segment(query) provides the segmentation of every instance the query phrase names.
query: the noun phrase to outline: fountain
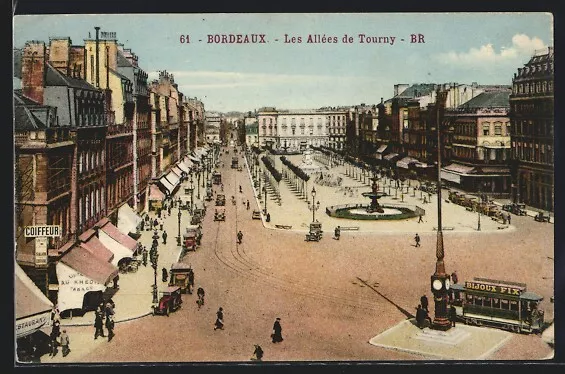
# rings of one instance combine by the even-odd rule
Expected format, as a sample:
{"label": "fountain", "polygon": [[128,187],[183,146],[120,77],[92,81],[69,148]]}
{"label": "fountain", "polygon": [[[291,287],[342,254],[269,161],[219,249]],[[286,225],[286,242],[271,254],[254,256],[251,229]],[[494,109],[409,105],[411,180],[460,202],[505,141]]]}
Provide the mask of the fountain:
{"label": "fountain", "polygon": [[370,204],[350,204],[331,206],[326,208],[326,212],[330,217],[358,220],[397,220],[417,217],[426,213],[422,208],[405,204],[380,204],[378,200],[383,197],[388,195],[384,190],[380,190],[378,182],[380,178],[377,174],[373,174],[372,180],[371,191],[362,193],[362,196],[371,199]]}
{"label": "fountain", "polygon": [[383,191],[379,191],[378,178],[376,174],[370,179],[373,182],[371,188],[373,192],[368,192],[362,193],[362,196],[367,197],[371,199],[371,203],[366,209],[366,213],[373,213],[377,212],[380,213],[384,213],[384,209],[380,205],[377,200],[382,197],[388,195]]}

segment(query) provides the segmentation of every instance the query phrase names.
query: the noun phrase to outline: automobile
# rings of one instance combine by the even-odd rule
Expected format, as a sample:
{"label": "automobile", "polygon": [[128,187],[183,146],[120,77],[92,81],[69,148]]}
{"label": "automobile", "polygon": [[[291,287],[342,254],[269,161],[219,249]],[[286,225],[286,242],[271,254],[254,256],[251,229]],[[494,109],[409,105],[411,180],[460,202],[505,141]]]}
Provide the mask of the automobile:
{"label": "automobile", "polygon": [[215,212],[214,217],[214,221],[225,221],[225,209],[219,209],[221,210],[216,209]]}
{"label": "automobile", "polygon": [[201,231],[199,225],[191,225],[186,228],[186,230],[183,235],[183,239],[182,246],[184,250],[190,250],[195,251],[200,244],[201,236],[202,236]]}
{"label": "automobile", "polygon": [[190,265],[180,262],[176,262],[171,265],[170,273],[169,286],[176,286],[180,287],[181,293],[188,293],[190,285],[189,282],[189,274],[192,270]]}
{"label": "automobile", "polygon": [[317,222],[311,222],[309,228],[309,232],[306,234],[305,241],[320,241],[322,238],[323,231],[322,230],[322,224]]}
{"label": "automobile", "polygon": [[212,179],[214,184],[219,185],[222,183],[221,175],[222,174],[216,171],[212,173]]}
{"label": "automobile", "polygon": [[180,308],[182,304],[181,289],[177,286],[168,286],[167,288],[160,292],[160,296],[159,300],[157,304],[153,305],[153,315],[164,315],[169,316],[170,312],[174,312]]}
{"label": "automobile", "polygon": [[216,197],[216,206],[225,206],[225,195],[223,194],[217,194]]}
{"label": "automobile", "polygon": [[259,219],[260,221],[261,217],[261,214],[259,210],[253,210],[252,215],[252,219]]}

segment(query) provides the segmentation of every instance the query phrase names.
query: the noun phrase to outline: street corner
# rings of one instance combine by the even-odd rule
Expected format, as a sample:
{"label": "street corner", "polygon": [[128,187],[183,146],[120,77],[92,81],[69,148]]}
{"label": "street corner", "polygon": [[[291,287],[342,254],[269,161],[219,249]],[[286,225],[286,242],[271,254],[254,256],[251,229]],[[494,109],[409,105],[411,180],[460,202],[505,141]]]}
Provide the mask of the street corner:
{"label": "street corner", "polygon": [[412,318],[401,322],[369,340],[371,345],[388,349],[411,353],[431,359],[448,360],[478,360],[487,359],[507,342],[513,336],[509,332],[483,327],[476,327],[460,324],[447,331],[439,331],[428,328],[420,329]]}

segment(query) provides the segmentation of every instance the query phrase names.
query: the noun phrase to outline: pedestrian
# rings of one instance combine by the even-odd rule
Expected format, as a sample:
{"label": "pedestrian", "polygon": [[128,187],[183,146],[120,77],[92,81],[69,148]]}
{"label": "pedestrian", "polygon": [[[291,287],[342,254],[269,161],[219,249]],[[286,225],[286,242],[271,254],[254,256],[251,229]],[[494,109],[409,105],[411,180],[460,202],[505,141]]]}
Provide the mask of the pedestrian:
{"label": "pedestrian", "polygon": [[108,331],[108,342],[110,342],[115,335],[114,331],[115,323],[113,317],[114,316],[107,316],[106,318],[106,322],[105,324]]}
{"label": "pedestrian", "polygon": [[165,230],[162,235],[163,243],[165,246],[166,244],[166,240],[168,235],[166,231],[167,230]]}
{"label": "pedestrian", "polygon": [[115,306],[114,303],[109,300],[106,304],[105,309],[105,314],[108,319],[108,316],[112,316],[115,314],[114,310]]}
{"label": "pedestrian", "polygon": [[223,309],[221,306],[217,312],[217,318],[216,318],[214,330],[221,329],[223,330],[224,326],[223,318]]}
{"label": "pedestrian", "polygon": [[241,231],[240,230],[237,234],[237,238],[238,244],[241,244],[242,242],[243,235]]}
{"label": "pedestrian", "polygon": [[95,330],[94,339],[97,339],[99,335],[100,336],[105,337],[103,329],[103,312],[100,306],[99,306],[95,312],[95,320],[94,324]]}
{"label": "pedestrian", "polygon": [[54,357],[57,353],[58,351],[57,346],[58,348],[58,339],[60,335],[60,322],[56,319],[53,323],[53,325],[50,336],[51,343],[51,351],[49,355],[50,356]]}
{"label": "pedestrian", "polygon": [[415,247],[420,247],[420,238],[418,234],[416,233],[414,240],[415,238]]}
{"label": "pedestrian", "polygon": [[197,291],[198,300],[197,301],[196,300],[199,310],[201,306],[204,305],[204,301],[205,293],[204,289],[201,287],[199,287]]}
{"label": "pedestrian", "polygon": [[246,205],[247,210],[251,209],[250,208],[250,204],[249,200],[247,200]]}
{"label": "pedestrian", "polygon": [[457,284],[458,282],[458,276],[456,270],[454,270],[451,275],[451,280],[452,284]]}
{"label": "pedestrian", "polygon": [[341,232],[340,226],[337,226],[334,231],[334,233],[336,240],[339,240],[340,238],[340,230]]}
{"label": "pedestrian", "polygon": [[428,299],[426,295],[422,295],[420,300],[421,302],[421,306],[424,310],[428,311]]}
{"label": "pedestrian", "polygon": [[511,222],[511,217],[510,213],[508,213],[507,218],[508,223],[510,226]]}
{"label": "pedestrian", "polygon": [[254,357],[251,358],[251,360],[261,361],[264,353],[260,345],[255,344],[254,356]]}
{"label": "pedestrian", "polygon": [[157,215],[160,220],[161,217],[161,213],[162,209],[160,207],[157,212]]}
{"label": "pedestrian", "polygon": [[140,227],[141,231],[144,231],[145,229],[145,222],[143,219],[140,223]]}
{"label": "pedestrian", "polygon": [[273,344],[274,343],[282,342],[283,341],[282,332],[282,328],[280,322],[280,318],[277,317],[274,323],[273,328],[273,332],[271,335]]}
{"label": "pedestrian", "polygon": [[422,309],[421,304],[418,304],[417,308],[416,309],[416,322],[417,326],[421,329],[423,329],[424,326],[423,325],[425,319],[424,316],[425,311]]}
{"label": "pedestrian", "polygon": [[118,282],[119,278],[119,274],[118,276],[117,274],[115,278],[113,278],[113,289],[119,289]]}
{"label": "pedestrian", "polygon": [[188,273],[188,293],[191,294],[192,294],[192,289],[193,291],[195,277],[193,269],[189,268]]}
{"label": "pedestrian", "polygon": [[419,216],[418,223],[419,223],[423,222],[422,215],[421,213]]}
{"label": "pedestrian", "polygon": [[156,231],[156,229],[157,225],[158,227],[158,221],[156,217],[153,222],[153,225]]}
{"label": "pedestrian", "polygon": [[164,266],[162,269],[162,280],[163,282],[167,282],[168,278],[168,272],[166,268]]}
{"label": "pedestrian", "polygon": [[239,185],[239,192],[242,193],[242,187],[243,186]]}
{"label": "pedestrian", "polygon": [[456,326],[456,321],[457,315],[455,306],[452,304],[451,304],[449,312],[450,320],[453,328],[454,327]]}
{"label": "pedestrian", "polygon": [[[170,217],[172,208],[170,205],[168,208],[168,214]],[[179,208],[180,210],[180,207]]]}
{"label": "pedestrian", "polygon": [[270,222],[271,220],[270,213],[267,213],[266,218],[266,222]]}
{"label": "pedestrian", "polygon": [[61,343],[63,357],[66,357],[70,352],[71,351],[69,347],[70,343],[70,339],[68,333],[67,335],[66,329],[63,329],[62,333],[60,335],[60,345]]}
{"label": "pedestrian", "polygon": [[142,255],[142,259],[144,267],[148,266],[147,265],[148,252],[145,246],[143,248]]}
{"label": "pedestrian", "polygon": [[161,220],[159,223],[159,230],[162,231],[163,231],[163,223]]}

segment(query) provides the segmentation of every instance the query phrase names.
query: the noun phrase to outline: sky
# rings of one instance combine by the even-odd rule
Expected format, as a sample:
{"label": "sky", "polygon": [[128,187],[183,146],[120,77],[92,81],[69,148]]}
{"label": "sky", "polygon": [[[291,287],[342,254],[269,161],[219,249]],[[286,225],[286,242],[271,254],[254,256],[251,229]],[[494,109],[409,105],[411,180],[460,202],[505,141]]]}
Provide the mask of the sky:
{"label": "sky", "polygon": [[[160,70],[171,72],[182,94],[202,100],[207,111],[251,111],[268,105],[281,109],[310,109],[328,106],[374,104],[392,97],[394,84],[435,83],[450,82],[488,84],[511,84],[513,74],[529,60],[535,51],[554,44],[552,15],[548,13],[283,13],[207,14],[33,15],[15,16],[13,26],[13,46],[20,49],[28,40],[41,40],[48,43],[50,37],[70,37],[74,45],[83,45],[83,39],[95,36],[94,26],[100,26],[102,31],[116,32],[118,41],[138,55],[140,67],[148,73],[150,79],[156,78]],[[232,35],[263,35],[264,43],[209,43],[209,36]],[[308,43],[308,35],[326,36],[337,43]],[[413,34],[418,42],[418,34],[422,34],[423,43],[411,42]],[[367,43],[367,36],[376,42]]]}

